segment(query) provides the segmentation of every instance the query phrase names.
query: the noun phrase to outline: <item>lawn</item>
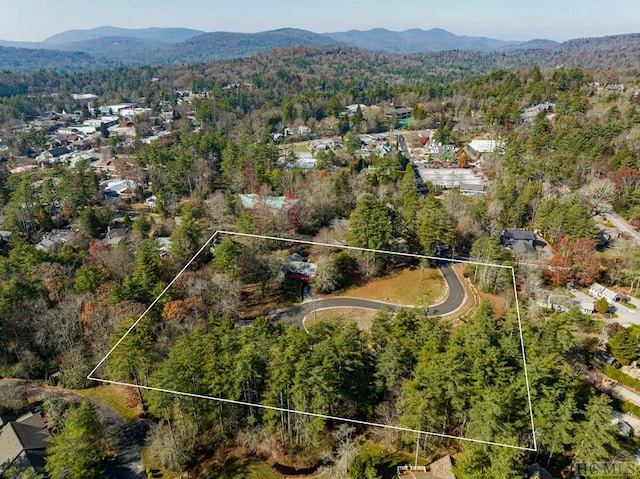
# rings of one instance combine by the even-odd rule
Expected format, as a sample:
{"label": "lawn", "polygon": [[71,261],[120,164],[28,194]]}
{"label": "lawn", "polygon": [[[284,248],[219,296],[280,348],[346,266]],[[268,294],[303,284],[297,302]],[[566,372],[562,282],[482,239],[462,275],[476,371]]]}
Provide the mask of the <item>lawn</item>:
{"label": "lawn", "polygon": [[215,477],[218,479],[282,479],[285,477],[273,469],[263,462],[246,458],[233,461],[216,470],[211,472],[216,474],[209,477]]}
{"label": "lawn", "polygon": [[428,292],[431,303],[443,301],[446,288],[444,280],[439,270],[430,268],[425,270],[405,268],[384,277],[373,279],[364,285],[351,287],[340,293],[341,296],[345,296],[382,301],[398,305],[417,305],[421,294]]}
{"label": "lawn", "polygon": [[[383,479],[390,479],[396,476],[397,466],[403,465],[414,464],[415,462],[415,455],[404,451],[389,451],[377,444],[368,442],[363,447],[363,453],[368,454],[374,459],[374,463],[379,463],[378,471]],[[418,465],[426,465],[430,463],[422,458],[418,458]]]}
{"label": "lawn", "polygon": [[165,479],[173,479],[181,477],[183,473],[165,470],[157,468],[153,465],[153,460],[152,456],[149,452],[149,448],[144,448],[142,451],[142,460],[145,471],[152,474],[148,477],[160,478]]}
{"label": "lawn", "polygon": [[356,322],[360,330],[368,331],[371,327],[372,322],[378,312],[379,311],[360,308],[356,308],[342,307],[315,311],[309,314],[305,319],[305,327],[310,327],[320,322],[336,319],[347,322]]}
{"label": "lawn", "polygon": [[110,408],[121,416],[128,422],[133,422],[137,420],[142,413],[142,409],[139,404],[134,407],[128,407],[127,404],[131,402],[131,392],[130,388],[105,384],[92,388],[80,390],[74,390],[77,394],[94,400]]}

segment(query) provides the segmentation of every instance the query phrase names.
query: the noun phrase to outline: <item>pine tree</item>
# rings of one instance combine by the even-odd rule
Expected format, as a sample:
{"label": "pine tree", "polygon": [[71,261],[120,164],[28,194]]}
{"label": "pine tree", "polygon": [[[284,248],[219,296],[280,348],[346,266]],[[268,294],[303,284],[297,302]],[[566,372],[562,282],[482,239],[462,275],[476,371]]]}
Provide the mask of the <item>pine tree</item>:
{"label": "pine tree", "polygon": [[85,401],[76,409],[72,409],[68,412],[64,427],[60,434],[52,438],[51,445],[47,450],[47,460],[45,468],[51,479],[99,479],[105,477],[100,463],[104,455],[104,437],[101,425],[97,421],[95,408],[89,401]]}

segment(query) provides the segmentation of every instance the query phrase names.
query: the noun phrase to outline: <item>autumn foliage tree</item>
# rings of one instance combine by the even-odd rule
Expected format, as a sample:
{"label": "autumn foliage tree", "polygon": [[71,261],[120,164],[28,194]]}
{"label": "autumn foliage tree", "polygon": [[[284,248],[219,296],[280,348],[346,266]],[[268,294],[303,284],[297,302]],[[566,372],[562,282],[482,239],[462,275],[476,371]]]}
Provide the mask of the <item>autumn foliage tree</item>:
{"label": "autumn foliage tree", "polygon": [[546,279],[551,282],[560,285],[573,282],[581,286],[587,286],[593,283],[596,279],[599,273],[600,265],[596,252],[596,244],[594,240],[590,238],[581,238],[573,241],[569,236],[565,236],[556,244],[555,251],[556,253],[550,262],[545,274]]}

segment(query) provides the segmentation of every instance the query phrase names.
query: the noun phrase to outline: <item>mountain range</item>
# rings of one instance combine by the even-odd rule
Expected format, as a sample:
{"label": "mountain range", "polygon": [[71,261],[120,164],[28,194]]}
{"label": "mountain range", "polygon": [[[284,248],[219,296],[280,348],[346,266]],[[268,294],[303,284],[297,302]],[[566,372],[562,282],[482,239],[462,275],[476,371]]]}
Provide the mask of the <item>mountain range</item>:
{"label": "mountain range", "polygon": [[67,71],[153,64],[206,62],[251,56],[275,49],[303,46],[350,47],[372,52],[403,55],[456,50],[487,53],[500,52],[575,50],[587,44],[589,48],[598,47],[600,39],[580,39],[561,43],[542,39],[521,42],[500,40],[491,38],[456,35],[443,29],[435,28],[429,30],[413,29],[398,32],[380,28],[364,31],[355,30],[320,34],[300,29],[286,28],[256,33],[215,32],[208,33],[186,28],[159,28],[129,29],[105,26],[87,30],[70,30],[56,34],[40,42],[14,42],[0,40],[0,68],[12,71],[42,69],[51,69]]}

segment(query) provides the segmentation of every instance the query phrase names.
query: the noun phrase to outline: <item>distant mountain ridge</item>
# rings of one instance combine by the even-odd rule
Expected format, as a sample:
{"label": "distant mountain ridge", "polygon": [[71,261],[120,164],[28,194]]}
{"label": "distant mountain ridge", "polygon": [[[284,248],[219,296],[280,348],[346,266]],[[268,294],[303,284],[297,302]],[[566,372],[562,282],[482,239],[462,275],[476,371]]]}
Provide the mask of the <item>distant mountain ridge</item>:
{"label": "distant mountain ridge", "polygon": [[185,28],[161,28],[157,27],[136,29],[124,28],[109,26],[103,26],[84,30],[69,30],[50,36],[41,43],[51,46],[67,43],[74,43],[97,39],[105,37],[128,37],[165,43],[177,43],[198,35],[204,34],[204,31]]}
{"label": "distant mountain ridge", "polygon": [[380,28],[365,31],[353,30],[345,32],[327,33],[325,35],[353,47],[370,50],[406,54],[453,50],[490,51],[498,50],[506,46],[517,46],[526,42],[506,41],[482,37],[460,36],[439,28],[424,30],[416,28],[398,32]]}
{"label": "distant mountain ridge", "polygon": [[[70,30],[56,34],[41,42],[15,42],[0,40],[0,46],[12,46],[21,48],[48,49],[101,54],[97,45],[102,46],[105,57],[114,58],[114,53],[110,47],[109,39],[116,39],[121,44],[128,44],[131,60],[121,51],[117,59],[124,63],[136,63],[141,54],[137,49],[143,49],[147,59],[155,62],[184,61],[179,59],[182,54],[192,61],[206,61],[246,56],[270,48],[316,45],[342,45],[367,50],[398,54],[408,54],[450,50],[495,51],[505,47],[516,48],[527,43],[500,40],[484,37],[460,36],[439,28],[424,30],[416,28],[398,32],[380,28],[365,31],[353,30],[345,32],[319,33],[293,28],[285,28],[255,33],[217,32],[206,33],[199,30],[180,28],[155,28],[131,29],[107,26],[84,30]],[[213,47],[217,50],[213,54],[202,51]],[[154,55],[148,56],[151,50],[155,50]]]}
{"label": "distant mountain ridge", "polygon": [[563,64],[565,58],[574,59],[579,52],[600,52],[602,63],[605,53],[612,62],[632,59],[634,64],[638,62],[634,51],[640,48],[640,34],[626,34],[606,37],[575,39],[560,43],[543,39],[518,42],[459,35],[437,28],[428,30],[414,29],[397,32],[381,28],[364,31],[355,30],[321,34],[294,28],[286,28],[256,33],[213,32],[205,34],[197,30],[173,28],[125,29],[113,27],[100,27],[92,30],[73,30],[54,35],[43,42],[36,43],[0,41],[0,68],[15,71],[37,70],[41,68],[65,71],[108,68],[122,66],[156,65],[166,63],[199,63],[254,56],[271,50],[296,47],[346,47],[387,54],[423,55],[452,52],[480,55],[507,55],[501,62],[506,67],[526,66],[537,63]]}

